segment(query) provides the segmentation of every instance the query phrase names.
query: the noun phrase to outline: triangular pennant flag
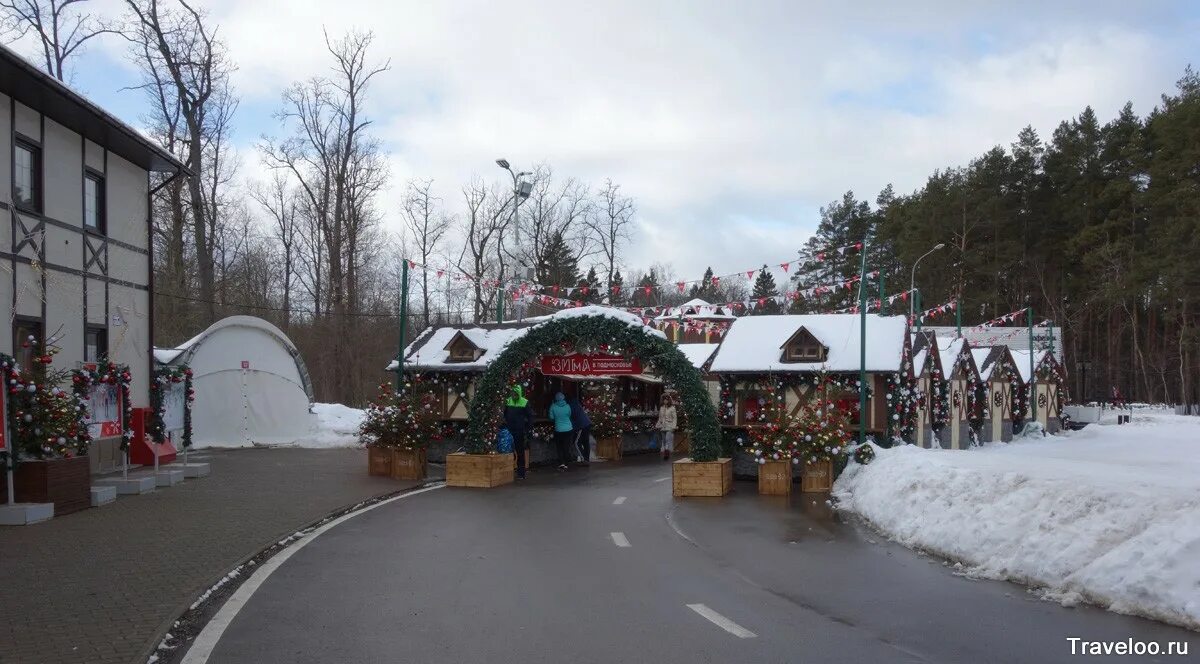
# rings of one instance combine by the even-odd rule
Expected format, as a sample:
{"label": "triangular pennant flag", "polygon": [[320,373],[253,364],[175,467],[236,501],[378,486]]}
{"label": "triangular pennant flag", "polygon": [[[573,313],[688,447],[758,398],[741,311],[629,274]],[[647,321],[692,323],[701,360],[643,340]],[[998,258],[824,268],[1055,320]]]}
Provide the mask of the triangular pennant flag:
{"label": "triangular pennant flag", "polygon": [[676,283],[679,292],[682,293],[684,292],[686,284],[682,281]]}
{"label": "triangular pennant flag", "polygon": [[715,276],[711,279],[711,283],[713,287],[715,287],[719,286],[720,277]]}
{"label": "triangular pennant flag", "polygon": [[785,273],[789,271],[790,263],[786,262],[780,264],[780,266],[783,270]]}
{"label": "triangular pennant flag", "polygon": [[863,246],[862,243],[857,243],[854,245],[854,249],[857,250],[862,250]]}
{"label": "triangular pennant flag", "polygon": [[408,261],[410,269],[416,269],[417,265],[414,260],[410,260]]}
{"label": "triangular pennant flag", "polygon": [[438,270],[437,271],[437,277],[440,278],[443,276],[444,272],[444,271],[440,269]]}
{"label": "triangular pennant flag", "polygon": [[748,279],[749,279],[753,278],[754,274],[754,270],[748,270],[746,273]]}

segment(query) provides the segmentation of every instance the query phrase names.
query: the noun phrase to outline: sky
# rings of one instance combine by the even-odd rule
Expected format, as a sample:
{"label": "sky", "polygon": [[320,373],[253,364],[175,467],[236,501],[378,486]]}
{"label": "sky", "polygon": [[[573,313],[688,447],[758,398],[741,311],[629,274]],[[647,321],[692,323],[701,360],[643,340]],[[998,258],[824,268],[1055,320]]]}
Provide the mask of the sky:
{"label": "sky", "polygon": [[[493,162],[503,156],[519,170],[547,162],[560,175],[599,185],[609,177],[637,202],[636,229],[624,261],[629,269],[670,262],[678,279],[699,277],[707,265],[724,274],[791,259],[819,222],[819,209],[849,190],[870,201],[890,182],[900,194],[917,189],[934,169],[965,164],[994,145],[1009,145],[1027,124],[1047,139],[1057,124],[1091,105],[1102,119],[1112,118],[1127,100],[1144,116],[1197,57],[1198,3],[1148,2],[856,2],[850,3],[654,1],[426,2],[197,0],[208,11],[238,68],[233,80],[240,101],[234,132],[245,180],[265,177],[254,144],[282,131],[274,117],[286,84],[329,72],[321,31],[374,30],[374,58],[391,66],[373,85],[367,111],[391,161],[391,184],[381,203],[387,227],[398,229],[403,184],[410,178],[432,178],[450,213],[462,209],[461,185],[472,177],[508,178]],[[72,65],[71,85],[131,124],[139,125],[147,106],[124,44],[115,38],[95,43]],[[92,0],[101,13],[120,14],[118,0]]]}

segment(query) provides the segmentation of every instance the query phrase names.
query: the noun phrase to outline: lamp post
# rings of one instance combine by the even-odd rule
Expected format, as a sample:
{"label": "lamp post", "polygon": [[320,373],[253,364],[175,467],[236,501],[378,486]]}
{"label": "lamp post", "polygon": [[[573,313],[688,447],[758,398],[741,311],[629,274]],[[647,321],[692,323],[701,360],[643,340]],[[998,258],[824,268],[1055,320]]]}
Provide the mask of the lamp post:
{"label": "lamp post", "polygon": [[[521,180],[522,176],[530,175],[529,171],[514,172],[506,159],[501,158],[494,161],[497,165],[509,172],[513,181],[513,211],[510,220],[515,220],[520,203],[529,197],[531,193],[532,185],[527,181]],[[504,292],[497,293],[497,323],[502,323],[504,316]]]}
{"label": "lamp post", "polygon": [[915,289],[915,273],[919,264],[924,258],[937,251],[945,247],[945,243],[939,243],[916,260],[911,270],[910,279],[910,311],[909,318],[910,322],[913,320],[915,300],[911,295]]}

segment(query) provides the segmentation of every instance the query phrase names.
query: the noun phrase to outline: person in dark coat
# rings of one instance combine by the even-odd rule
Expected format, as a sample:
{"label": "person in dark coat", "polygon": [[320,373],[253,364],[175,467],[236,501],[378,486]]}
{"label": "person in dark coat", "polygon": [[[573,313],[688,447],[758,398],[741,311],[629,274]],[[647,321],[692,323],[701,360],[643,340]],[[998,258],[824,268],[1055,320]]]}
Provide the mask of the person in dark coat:
{"label": "person in dark coat", "polygon": [[505,401],[504,416],[505,426],[513,436],[513,446],[517,464],[517,479],[525,479],[526,473],[526,462],[527,436],[533,424],[533,411],[523,393],[523,388],[519,385],[512,385],[509,398]]}
{"label": "person in dark coat", "polygon": [[590,465],[592,424],[589,415],[578,397],[574,397],[570,400],[571,418],[575,435],[575,443],[580,455],[582,465]]}

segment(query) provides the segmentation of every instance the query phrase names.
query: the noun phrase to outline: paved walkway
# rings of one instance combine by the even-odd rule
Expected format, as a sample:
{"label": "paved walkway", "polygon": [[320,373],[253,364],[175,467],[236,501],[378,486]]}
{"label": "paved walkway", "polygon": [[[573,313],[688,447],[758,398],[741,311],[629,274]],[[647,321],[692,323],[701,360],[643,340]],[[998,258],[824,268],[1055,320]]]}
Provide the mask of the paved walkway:
{"label": "paved walkway", "polygon": [[418,484],[366,475],[366,453],[362,450],[248,449],[198,452],[212,464],[212,475],[140,496],[122,496],[117,502],[29,527],[0,528],[0,661],[26,663],[143,663],[162,632],[197,596],[240,562],[298,528],[352,503]]}

